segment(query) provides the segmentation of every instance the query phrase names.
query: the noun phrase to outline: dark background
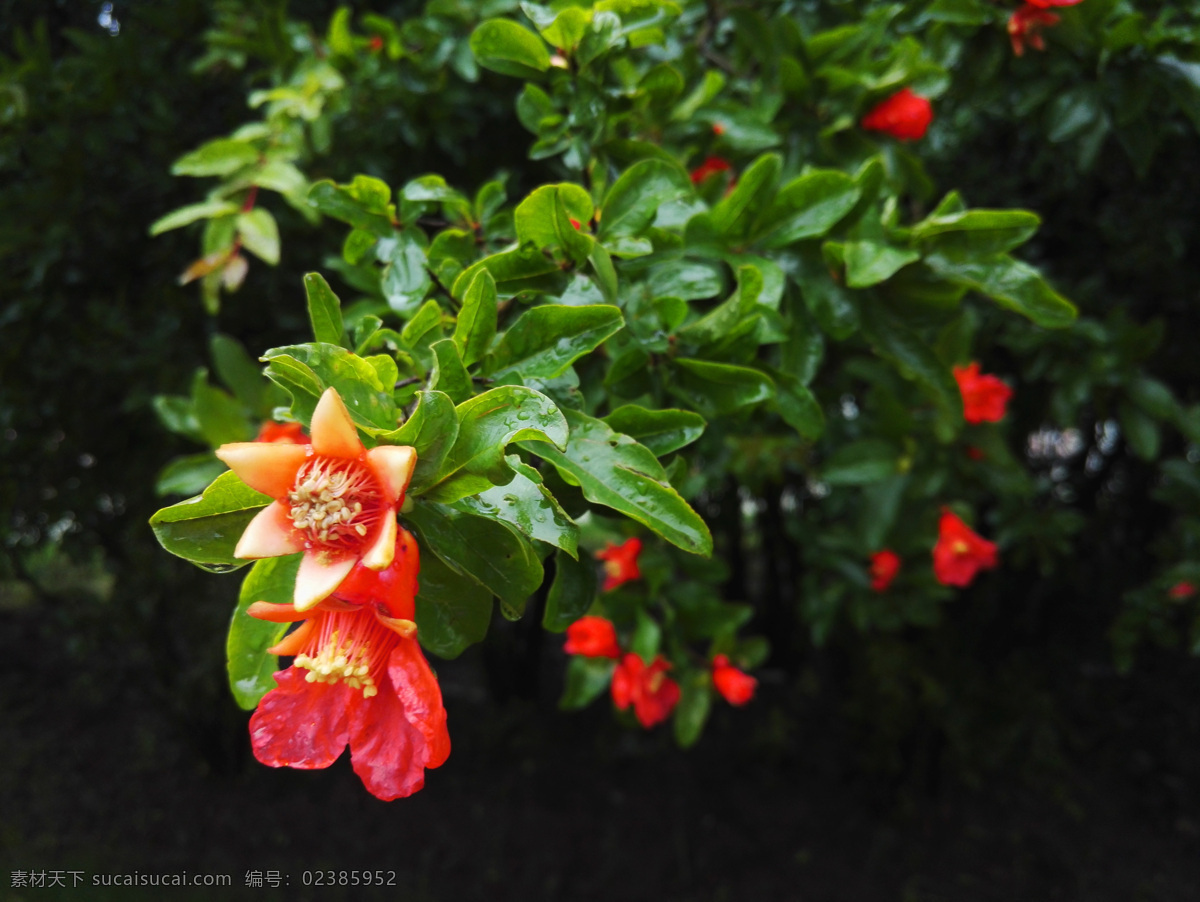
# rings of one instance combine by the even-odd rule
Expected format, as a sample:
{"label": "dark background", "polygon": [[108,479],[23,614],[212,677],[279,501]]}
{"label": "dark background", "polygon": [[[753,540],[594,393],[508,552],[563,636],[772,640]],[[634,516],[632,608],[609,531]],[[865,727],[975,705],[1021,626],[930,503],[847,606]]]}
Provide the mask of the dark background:
{"label": "dark background", "polygon": [[[1186,900],[1200,897],[1200,665],[1177,649],[1152,649],[1126,677],[1113,669],[1107,633],[1120,601],[1103,588],[1110,571],[1133,576],[1151,567],[1144,549],[1164,513],[1150,497],[1154,474],[1119,451],[1126,486],[1117,503],[1103,503],[1101,482],[1075,473],[1089,524],[1077,541],[1078,574],[1048,581],[1032,569],[1007,571],[954,605],[938,628],[816,649],[799,637],[762,670],[759,699],[744,711],[721,707],[695,750],[678,752],[664,730],[646,734],[617,724],[604,704],[571,716],[555,711],[564,662],[557,637],[497,617],[487,643],[453,662],[438,662],[455,752],[414,798],[384,804],[366,794],[345,760],[324,772],[272,771],[252,761],[245,721],[224,686],[224,637],[235,584],[163,554],[145,523],[157,506],[152,476],[167,459],[196,449],[162,429],[148,407],[153,394],[184,391],[216,327],[256,349],[305,338],[299,275],[329,250],[329,242],[283,211],[284,259],[277,271],[257,265],[214,323],[173,277],[196,252],[189,229],[149,240],[147,224],[199,195],[196,182],[168,175],[179,154],[254,117],[243,101],[255,69],[192,73],[214,13],[240,4],[117,4],[118,36],[99,27],[100,3],[0,2],[4,87],[24,90],[24,112],[0,105],[0,700],[0,898],[141,898],[136,890],[10,890],[11,870],[231,874],[239,898],[285,898],[284,890],[243,888],[248,870],[288,874],[287,898],[359,898],[361,890],[302,887],[304,870],[395,870],[394,899],[473,899]],[[1200,195],[1193,139],[1168,140],[1143,179],[1113,145],[1082,183],[1068,162],[1030,149],[1017,131],[997,138],[982,125],[933,170],[938,184],[958,184],[973,205],[1025,205],[1047,220],[1030,256],[1050,261],[1057,284],[1098,316],[1119,305],[1132,322],[1161,318],[1169,332],[1196,335],[1196,268],[1181,265]],[[521,167],[528,138],[511,123],[511,85],[485,78],[455,139],[468,151],[451,159],[432,142],[402,148],[405,173],[437,170],[471,185],[501,164]],[[315,159],[310,177],[387,171],[400,153],[365,108],[347,120],[333,160]],[[1196,390],[1195,357],[1179,342],[1152,364],[1182,397]],[[331,3],[291,3],[287,14],[324,30]],[[899,649],[912,669],[899,679],[872,671],[871,661]],[[937,704],[922,697],[917,675],[929,673],[954,690]],[[144,898],[216,898],[215,890],[145,890]]]}

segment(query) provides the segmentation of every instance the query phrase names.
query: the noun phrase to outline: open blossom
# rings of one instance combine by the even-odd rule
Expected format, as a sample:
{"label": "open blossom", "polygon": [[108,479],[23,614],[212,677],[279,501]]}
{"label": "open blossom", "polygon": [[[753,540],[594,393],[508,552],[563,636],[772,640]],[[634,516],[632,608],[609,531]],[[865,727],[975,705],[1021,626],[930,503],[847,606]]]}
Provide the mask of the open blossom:
{"label": "open blossom", "polygon": [[939,524],[939,537],[932,553],[935,578],[944,585],[962,587],[969,585],[980,570],[995,568],[998,563],[997,544],[984,539],[969,528],[959,517],[949,510],[943,510]]}
{"label": "open blossom", "polygon": [[754,697],[758,681],[731,664],[727,655],[716,655],[712,663],[712,676],[714,687],[729,703],[735,706],[745,705]]}
{"label": "open blossom", "polygon": [[877,592],[885,592],[900,570],[901,558],[895,552],[888,549],[883,549],[872,554],[870,563],[871,589]]}
{"label": "open blossom", "polygon": [[640,578],[638,559],[642,545],[641,541],[636,537],[631,537],[617,547],[608,542],[606,549],[596,553],[595,557],[604,562],[606,577],[602,587],[602,591],[610,591],[628,581]]}
{"label": "open blossom", "polygon": [[305,445],[310,444],[310,439],[304,431],[302,424],[293,422],[289,423],[281,423],[273,421],[265,421],[260,429],[255,441],[260,442]]}
{"label": "open blossom", "polygon": [[701,164],[691,171],[690,176],[692,182],[697,185],[714,175],[723,172],[731,171],[732,167],[728,161],[718,156],[708,156]]}
{"label": "open blossom", "polygon": [[954,377],[959,386],[963,401],[964,417],[967,423],[998,422],[1005,416],[1007,403],[1013,395],[1013,390],[995,375],[980,375],[978,362],[972,362],[968,367],[956,366],[952,369]]}
{"label": "open blossom", "polygon": [[444,763],[451,749],[440,688],[418,644],[414,619],[420,554],[413,536],[401,528],[395,541],[391,566],[379,572],[359,564],[333,595],[306,612],[291,604],[254,603],[247,610],[252,617],[274,622],[304,622],[268,652],[295,657],[293,665],[275,675],[278,686],[263,697],[249,722],[255,758],[269,766],[314,769],[329,767],[349,744],[353,769],[372,794],[385,801],[410,795],[424,786],[424,770]]}
{"label": "open blossom", "polygon": [[308,610],[330,595],[360,561],[371,570],[383,570],[391,564],[397,534],[396,511],[402,503],[417,460],[415,450],[408,446],[380,446],[366,451],[337,391],[329,387],[317,403],[311,422],[311,444],[247,442],[224,444],[215,452],[248,486],[275,499],[250,522],[234,550],[236,558],[258,559],[303,552],[293,599],[299,611]]}
{"label": "open blossom", "polygon": [[614,625],[607,619],[595,616],[585,616],[571,624],[567,630],[567,641],[564,646],[564,651],[569,654],[591,657],[619,658],[621,654]]}
{"label": "open blossom", "polygon": [[671,665],[660,655],[648,667],[636,653],[627,653],[614,671],[611,686],[612,697],[618,709],[623,710],[633,706],[635,715],[644,728],[649,729],[666,719],[680,699],[680,689],[677,683],[665,675]]}
{"label": "open blossom", "polygon": [[913,93],[911,89],[906,87],[875,106],[861,119],[861,124],[864,129],[884,132],[901,141],[913,141],[923,137],[933,119],[932,107],[930,101]]}
{"label": "open blossom", "polygon": [[1012,13],[1007,22],[1007,28],[1014,54],[1019,57],[1023,55],[1026,43],[1040,51],[1045,49],[1044,40],[1040,32],[1042,28],[1055,26],[1061,20],[1059,16],[1036,4],[1027,2]]}

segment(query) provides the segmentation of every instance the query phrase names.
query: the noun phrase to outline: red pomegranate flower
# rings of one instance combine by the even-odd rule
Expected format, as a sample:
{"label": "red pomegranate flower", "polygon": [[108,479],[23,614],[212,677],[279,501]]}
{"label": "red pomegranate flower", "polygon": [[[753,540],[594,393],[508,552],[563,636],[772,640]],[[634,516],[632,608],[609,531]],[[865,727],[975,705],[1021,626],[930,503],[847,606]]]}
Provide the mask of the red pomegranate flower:
{"label": "red pomegranate flower", "polygon": [[305,445],[310,443],[309,436],[304,431],[302,424],[298,423],[280,423],[273,421],[265,421],[261,427],[255,441],[260,442]]}
{"label": "red pomegranate flower", "polygon": [[567,630],[567,641],[564,646],[564,651],[569,654],[591,657],[606,657],[615,659],[620,657],[621,653],[617,640],[615,628],[609,620],[595,616],[585,616],[571,624]]}
{"label": "red pomegranate flower", "polygon": [[1076,5],[1084,1],[1082,0],[1027,0],[1027,4],[1039,8],[1050,8]]}
{"label": "red pomegranate flower", "polygon": [[380,446],[366,451],[337,391],[329,387],[316,405],[311,424],[311,445],[247,442],[224,444],[215,452],[248,486],[275,499],[250,522],[234,550],[237,558],[258,559],[303,552],[293,599],[299,612],[308,610],[330,595],[360,560],[372,570],[382,570],[390,566],[397,533],[395,512],[402,503],[416,462],[416,451],[410,446]]}
{"label": "red pomegranate flower", "polygon": [[871,587],[875,592],[885,592],[900,570],[901,562],[899,555],[889,549],[883,549],[871,555],[870,574],[872,578]]}
{"label": "red pomegranate flower", "polygon": [[614,671],[611,686],[612,697],[618,709],[625,710],[632,704],[637,718],[644,728],[648,729],[665,720],[678,702],[680,697],[679,685],[665,674],[671,665],[660,655],[648,667],[638,654],[627,653]]}
{"label": "red pomegranate flower", "polygon": [[911,89],[906,87],[875,106],[861,119],[861,124],[864,129],[884,132],[901,141],[913,141],[923,137],[933,119],[932,107],[929,100],[913,93]]}
{"label": "red pomegranate flower", "polygon": [[1168,591],[1168,597],[1173,600],[1182,601],[1195,595],[1197,590],[1193,584],[1187,581],[1181,581],[1172,586]]}
{"label": "red pomegranate flower", "polygon": [[632,536],[619,546],[608,543],[606,548],[595,555],[597,559],[605,562],[606,578],[602,586],[602,591],[610,591],[628,581],[640,578],[638,559],[642,545],[641,540]]}
{"label": "red pomegranate flower", "polygon": [[725,159],[719,156],[709,156],[697,167],[691,171],[690,177],[693,184],[699,184],[715,174],[732,170],[731,164]]}
{"label": "red pomegranate flower", "polygon": [[995,568],[998,564],[997,544],[984,539],[969,528],[957,515],[947,509],[942,513],[939,525],[939,537],[932,553],[935,578],[944,585],[962,587],[969,585],[980,570]]}
{"label": "red pomegranate flower", "polygon": [[726,655],[716,655],[712,663],[712,676],[714,687],[729,703],[735,706],[745,705],[753,698],[757,685],[757,680],[730,664],[729,659]]}
{"label": "red pomegranate flower", "polygon": [[390,566],[380,572],[358,564],[333,595],[306,612],[294,605],[257,602],[247,609],[252,617],[275,622],[304,622],[269,651],[273,654],[295,656],[293,665],[275,675],[278,686],[263,697],[249,723],[255,758],[268,766],[313,769],[329,767],[349,744],[354,771],[373,795],[386,801],[410,795],[423,787],[425,769],[439,767],[449,755],[450,745],[440,687],[417,642],[414,618],[420,555],[414,537],[399,528]]}
{"label": "red pomegranate flower", "polygon": [[961,392],[966,422],[973,424],[985,422],[999,422],[1005,415],[1007,403],[1013,395],[1013,390],[995,375],[980,375],[978,362],[972,362],[968,367],[954,366],[953,373]]}
{"label": "red pomegranate flower", "polygon": [[1056,26],[1061,17],[1045,9],[1042,4],[1027,2],[1012,13],[1006,24],[1014,54],[1019,57],[1023,55],[1026,43],[1040,51],[1045,49],[1044,39],[1040,33],[1042,28]]}

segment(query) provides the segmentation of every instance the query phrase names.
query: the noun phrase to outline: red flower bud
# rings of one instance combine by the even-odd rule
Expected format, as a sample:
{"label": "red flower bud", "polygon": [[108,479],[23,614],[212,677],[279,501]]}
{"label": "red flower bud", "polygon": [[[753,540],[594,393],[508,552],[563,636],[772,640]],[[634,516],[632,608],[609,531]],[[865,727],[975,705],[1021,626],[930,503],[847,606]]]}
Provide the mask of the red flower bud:
{"label": "red flower bud", "polygon": [[598,657],[619,658],[621,654],[614,625],[605,618],[594,616],[586,616],[571,624],[567,630],[567,641],[564,646],[565,653],[587,657]]}
{"label": "red flower bud", "polygon": [[968,367],[953,367],[953,374],[959,386],[963,401],[964,411],[964,418],[968,423],[999,422],[1005,415],[1007,404],[1014,392],[1003,381],[992,375],[980,375],[978,362],[972,362]]}
{"label": "red flower bud", "polygon": [[884,132],[901,141],[913,141],[923,137],[933,119],[932,107],[928,99],[916,95],[908,88],[904,88],[871,109],[861,120],[861,124],[864,129]]}
{"label": "red flower bud", "polygon": [[728,657],[724,655],[717,655],[713,660],[712,680],[715,688],[732,706],[743,706],[754,697],[757,685],[757,680],[730,664]]}
{"label": "red flower bud", "polygon": [[870,574],[872,578],[871,589],[877,592],[885,592],[900,570],[901,558],[893,551],[889,549],[884,549],[871,554]]}

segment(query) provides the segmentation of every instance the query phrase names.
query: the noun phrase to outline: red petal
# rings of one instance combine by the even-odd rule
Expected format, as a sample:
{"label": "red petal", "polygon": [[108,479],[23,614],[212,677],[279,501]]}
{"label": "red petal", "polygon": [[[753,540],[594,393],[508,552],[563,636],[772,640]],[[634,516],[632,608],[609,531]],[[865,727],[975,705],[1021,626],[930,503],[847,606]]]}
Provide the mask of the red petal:
{"label": "red petal", "polygon": [[443,764],[450,752],[450,739],[446,725],[447,715],[444,708],[439,684],[415,638],[399,641],[390,655],[388,673],[399,697],[403,701],[405,716],[423,735],[428,747],[425,766],[433,769]]}
{"label": "red petal", "polygon": [[347,709],[354,691],[342,684],[333,685],[307,682],[305,677],[309,671],[294,666],[274,675],[278,686],[264,696],[250,721],[250,733],[255,756],[261,763],[276,767],[286,766],[303,769],[326,768],[339,757],[348,742],[348,724]]}
{"label": "red petal", "polygon": [[378,683],[378,694],[357,706],[353,714],[350,727],[350,739],[352,766],[370,793],[385,801],[409,796],[422,788],[424,783],[424,762],[429,755],[424,737],[406,718],[404,704],[397,694],[389,679],[385,678]]}

